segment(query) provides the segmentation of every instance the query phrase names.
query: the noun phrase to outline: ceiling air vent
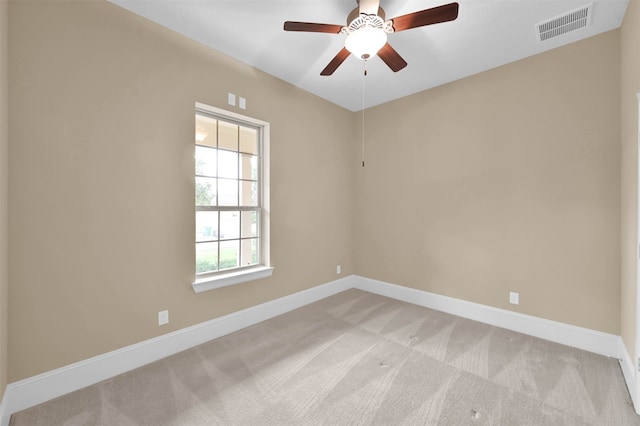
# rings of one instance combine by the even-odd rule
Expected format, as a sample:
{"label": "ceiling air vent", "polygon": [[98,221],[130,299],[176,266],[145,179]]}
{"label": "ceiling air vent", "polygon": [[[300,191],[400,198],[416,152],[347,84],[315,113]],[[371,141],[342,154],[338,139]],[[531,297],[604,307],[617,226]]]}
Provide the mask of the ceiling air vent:
{"label": "ceiling air vent", "polygon": [[590,23],[592,11],[592,4],[587,5],[571,11],[550,20],[537,24],[536,27],[539,41],[544,41],[567,33],[588,26]]}

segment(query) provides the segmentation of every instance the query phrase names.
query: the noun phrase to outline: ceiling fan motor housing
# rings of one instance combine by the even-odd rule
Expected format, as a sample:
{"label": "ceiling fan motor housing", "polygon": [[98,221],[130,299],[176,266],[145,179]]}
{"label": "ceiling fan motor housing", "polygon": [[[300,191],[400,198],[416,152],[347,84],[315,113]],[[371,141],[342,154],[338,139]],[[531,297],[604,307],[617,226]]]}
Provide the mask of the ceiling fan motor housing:
{"label": "ceiling fan motor housing", "polygon": [[[361,15],[359,11],[359,8],[356,8],[351,11],[347,17],[347,27],[351,27],[352,23],[358,18],[360,18]],[[381,20],[384,24],[385,18],[385,14],[384,10],[380,7],[378,9],[377,15]],[[365,16],[377,16],[375,15],[370,15],[362,14]]]}
{"label": "ceiling fan motor housing", "polygon": [[341,32],[343,33],[350,34],[363,27],[369,27],[383,30],[386,33],[393,33],[394,30],[392,21],[385,21],[385,13],[383,9],[379,7],[377,15],[364,14],[359,13],[359,11],[356,7],[349,15],[347,19],[347,26],[343,27]]}

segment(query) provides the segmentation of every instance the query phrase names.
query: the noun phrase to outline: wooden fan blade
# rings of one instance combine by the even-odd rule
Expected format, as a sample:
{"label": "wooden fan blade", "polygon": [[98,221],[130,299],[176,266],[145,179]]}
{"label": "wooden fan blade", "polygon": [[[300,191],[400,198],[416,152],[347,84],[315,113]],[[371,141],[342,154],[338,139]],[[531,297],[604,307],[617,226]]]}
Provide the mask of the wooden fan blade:
{"label": "wooden fan blade", "polygon": [[370,15],[377,15],[380,3],[380,0],[360,0],[358,1],[359,7],[359,13],[362,14],[362,13]]}
{"label": "wooden fan blade", "polygon": [[328,76],[333,74],[336,69],[346,60],[350,53],[346,48],[342,48],[342,49],[331,61],[323,70],[320,75],[324,76]]}
{"label": "wooden fan blade", "polygon": [[378,51],[378,55],[395,73],[407,66],[407,63],[388,42]]}
{"label": "wooden fan blade", "polygon": [[414,28],[439,23],[451,21],[456,19],[458,15],[459,5],[457,2],[448,4],[404,15],[391,19],[395,33],[396,32]]}
{"label": "wooden fan blade", "polygon": [[315,32],[324,33],[332,33],[339,34],[343,26],[339,25],[331,24],[313,23],[303,22],[289,21],[284,22],[284,30],[287,31]]}

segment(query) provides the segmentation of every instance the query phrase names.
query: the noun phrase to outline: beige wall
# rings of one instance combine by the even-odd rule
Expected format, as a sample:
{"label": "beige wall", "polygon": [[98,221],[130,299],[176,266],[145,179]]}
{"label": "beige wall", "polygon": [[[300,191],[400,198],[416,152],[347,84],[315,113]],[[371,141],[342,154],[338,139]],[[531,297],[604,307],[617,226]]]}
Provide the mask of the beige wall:
{"label": "beige wall", "polygon": [[[354,189],[354,159],[351,148],[355,127],[351,113],[105,2],[30,2],[10,2],[10,46],[9,53],[11,170],[10,175],[10,280],[10,381],[14,381],[336,279],[336,264],[342,264],[342,277],[353,273],[352,196]],[[248,98],[246,114],[271,123],[271,259],[276,269],[272,278],[195,295],[189,284],[194,279],[193,147],[195,101],[227,109],[227,91]],[[157,311],[169,309],[171,324],[157,327]]]}
{"label": "beige wall", "polygon": [[631,0],[629,4],[621,30],[621,190],[622,197],[621,212],[621,334],[628,352],[634,359],[636,328],[636,255],[637,233],[637,178],[638,110],[638,102],[636,94],[640,92],[640,0]]}
{"label": "beige wall", "polygon": [[0,400],[7,384],[8,365],[7,361],[8,355],[7,345],[8,341],[8,263],[8,152],[8,133],[7,129],[8,115],[7,82],[7,67],[8,3],[4,0],[0,0]]}
{"label": "beige wall", "polygon": [[[610,333],[620,333],[620,202],[619,175],[620,159],[619,34],[616,30],[434,89],[367,110],[366,167],[356,174],[356,272],[363,276]],[[520,292],[520,306],[508,304],[509,290]]]}

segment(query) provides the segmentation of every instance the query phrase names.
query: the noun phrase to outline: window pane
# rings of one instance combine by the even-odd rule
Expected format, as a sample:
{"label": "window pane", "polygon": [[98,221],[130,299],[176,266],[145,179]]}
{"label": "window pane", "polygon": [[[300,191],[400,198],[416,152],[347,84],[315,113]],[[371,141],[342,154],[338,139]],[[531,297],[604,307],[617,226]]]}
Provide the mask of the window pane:
{"label": "window pane", "polygon": [[257,206],[257,202],[258,196],[257,192],[258,188],[257,186],[257,182],[249,181],[241,181],[241,206]]}
{"label": "window pane", "polygon": [[218,240],[218,212],[202,211],[196,211],[196,242],[209,241]]}
{"label": "window pane", "polygon": [[225,211],[220,213],[220,239],[235,239],[239,238],[240,234],[240,211]]}
{"label": "window pane", "polygon": [[217,131],[217,120],[212,118],[200,115],[196,115],[196,119],[195,138],[196,144],[201,145],[207,145],[212,147],[216,147]]}
{"label": "window pane", "polygon": [[219,205],[224,206],[238,206],[238,181],[230,179],[218,179],[219,201]]}
{"label": "window pane", "polygon": [[258,212],[254,211],[242,211],[241,214],[241,237],[243,238],[258,237]]}
{"label": "window pane", "polygon": [[238,152],[218,151],[218,177],[228,178],[233,179],[238,179]]}
{"label": "window pane", "polygon": [[258,238],[256,238],[251,240],[252,242],[252,263],[257,264],[259,260],[259,247],[260,247]]}
{"label": "window pane", "polygon": [[195,156],[196,171],[195,174],[198,175],[212,176],[212,177],[216,176],[217,150],[212,148],[199,146],[196,145]]}
{"label": "window pane", "polygon": [[241,154],[240,173],[240,178],[248,180],[258,180],[258,167],[257,169],[258,161],[258,157],[254,155]]}
{"label": "window pane", "polygon": [[196,243],[196,273],[198,274],[208,272],[212,272],[218,270],[218,243],[216,242],[213,243],[210,242],[206,243]]}
{"label": "window pane", "polygon": [[196,206],[216,206],[216,178],[195,177],[195,190]]}
{"label": "window pane", "polygon": [[252,154],[258,154],[258,137],[257,130],[252,128],[244,127],[241,126],[239,136],[240,140],[239,141],[240,146],[239,148],[240,152]]}
{"label": "window pane", "polygon": [[218,125],[218,148],[226,149],[234,151],[238,151],[238,125],[233,124],[222,121],[220,121]]}
{"label": "window pane", "polygon": [[230,241],[224,241],[220,242],[220,270],[225,269],[234,268],[238,267],[239,244],[239,240],[232,240]]}
{"label": "window pane", "polygon": [[258,246],[256,237],[252,239],[247,239],[241,240],[241,266],[247,266],[257,264],[257,258],[258,260],[257,251]]}

